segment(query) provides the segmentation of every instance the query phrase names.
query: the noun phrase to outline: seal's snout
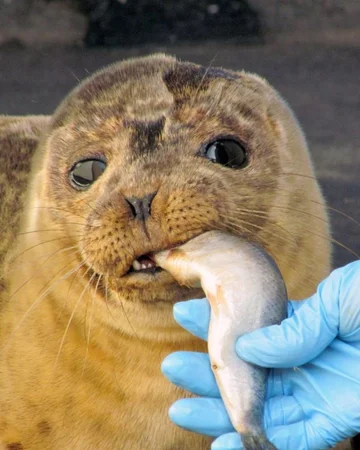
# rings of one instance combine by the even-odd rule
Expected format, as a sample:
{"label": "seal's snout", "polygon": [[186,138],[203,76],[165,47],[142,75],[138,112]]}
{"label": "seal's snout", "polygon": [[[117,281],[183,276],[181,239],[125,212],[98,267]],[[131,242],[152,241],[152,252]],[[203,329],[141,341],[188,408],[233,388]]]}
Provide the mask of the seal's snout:
{"label": "seal's snout", "polygon": [[156,194],[156,192],[145,196],[142,198],[130,197],[125,199],[131,211],[133,218],[139,220],[146,220],[151,214],[151,208],[152,202]]}

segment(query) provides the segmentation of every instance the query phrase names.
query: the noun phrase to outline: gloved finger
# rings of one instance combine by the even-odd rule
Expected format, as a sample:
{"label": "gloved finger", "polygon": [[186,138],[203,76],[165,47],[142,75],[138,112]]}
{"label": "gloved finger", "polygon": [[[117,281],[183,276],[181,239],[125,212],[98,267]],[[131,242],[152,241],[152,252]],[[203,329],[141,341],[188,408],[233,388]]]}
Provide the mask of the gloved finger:
{"label": "gloved finger", "polygon": [[[179,302],[174,305],[173,312],[174,317],[177,323],[185,329],[196,336],[204,340],[207,340],[211,309],[208,301],[205,297],[204,299],[197,299]],[[288,316],[292,315],[294,309],[290,301],[288,304]]]}
{"label": "gloved finger", "polygon": [[176,322],[188,331],[198,337],[204,340],[207,340],[210,317],[210,305],[206,298],[198,300],[191,300],[174,304],[173,312]]}
{"label": "gloved finger", "polygon": [[339,301],[340,305],[340,314],[339,335],[341,339],[347,342],[356,343],[360,342],[360,298],[359,294],[360,290],[360,261],[355,261],[338,270],[341,271],[341,279],[342,277]]}
{"label": "gloved finger", "polygon": [[225,434],[221,436],[214,441],[211,446],[211,450],[243,450],[243,448],[239,434],[238,434],[234,432],[232,433]]}
{"label": "gloved finger", "polygon": [[303,409],[297,400],[292,396],[277,396],[279,397],[274,397],[266,401],[265,405],[264,418],[265,428],[267,428],[279,426],[292,424],[306,419]]}
{"label": "gloved finger", "polygon": [[269,375],[267,380],[266,399],[268,399],[277,396],[281,396],[285,394],[284,388],[284,384],[283,369],[272,369],[269,371]]}
{"label": "gloved finger", "polygon": [[332,341],[337,336],[339,323],[339,307],[338,303],[339,291],[339,277],[335,270],[326,280],[324,280],[319,286],[316,294],[311,297],[295,310],[293,315],[279,325],[275,325],[252,332],[239,338],[236,344],[236,350],[239,356],[247,361],[264,367],[281,368],[287,368],[304,364],[319,355]]}
{"label": "gloved finger", "polygon": [[163,361],[161,368],[162,372],[172,383],[193,393],[200,396],[213,397],[220,397],[219,389],[212,371],[208,354],[196,352],[179,351],[168,355]]}
{"label": "gloved finger", "polygon": [[[286,426],[273,427],[266,430],[266,433],[269,439],[279,450],[284,449],[289,449],[310,450],[314,449],[321,450],[331,448],[336,442],[330,442],[324,439],[319,432],[319,429],[315,428],[309,420],[305,420]],[[327,430],[323,430],[327,435]],[[322,425],[326,427],[326,423]]]}
{"label": "gloved finger", "polygon": [[224,405],[221,399],[205,398],[191,398],[179,400],[172,405],[169,410],[169,418],[177,425],[188,430],[210,436],[219,436],[234,430],[227,413]]}
{"label": "gloved finger", "polygon": [[[327,442],[317,433],[309,429],[309,422],[302,421],[288,426],[273,427],[266,430],[266,434],[270,442],[279,450],[295,449],[300,450],[310,450],[315,449],[320,450],[329,448],[329,442]],[[211,450],[243,450],[240,436],[236,433],[229,433],[221,436],[212,443]]]}

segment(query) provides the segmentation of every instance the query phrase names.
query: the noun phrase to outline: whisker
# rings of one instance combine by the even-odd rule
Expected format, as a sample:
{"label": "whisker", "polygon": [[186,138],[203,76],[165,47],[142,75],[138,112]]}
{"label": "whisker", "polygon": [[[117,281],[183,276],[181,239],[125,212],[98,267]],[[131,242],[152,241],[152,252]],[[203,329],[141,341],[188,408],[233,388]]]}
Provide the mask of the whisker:
{"label": "whisker", "polygon": [[87,340],[86,351],[84,361],[81,378],[82,378],[86,367],[86,363],[87,361],[89,348],[90,342],[90,335],[92,324],[93,313],[95,298],[99,285],[102,275],[100,275],[98,279],[95,287],[95,291],[92,294],[92,303],[91,308],[90,317],[87,335]]}
{"label": "whisker", "polygon": [[[272,234],[271,230],[267,230],[266,228],[259,226],[256,225],[250,222],[241,220],[239,225],[237,222],[228,221],[230,220],[226,219],[226,224],[230,224],[231,225],[237,229],[241,231],[242,231],[241,225],[244,223],[244,224],[252,226],[258,229],[262,232],[268,233]],[[292,240],[290,240],[284,236],[278,235],[279,238],[286,242],[290,242],[292,244],[296,243],[295,239],[292,237],[290,233],[289,232],[291,239]]]}
{"label": "whisker", "polygon": [[[51,239],[46,241],[41,242],[28,248],[27,248],[22,252],[14,257],[11,257],[10,261],[8,262],[11,264],[18,258],[23,255],[27,252],[41,245],[47,244],[48,243],[57,241],[70,238],[67,236],[63,236],[65,237],[60,237]],[[79,242],[85,239],[84,237],[84,239],[80,239],[78,240]],[[79,234],[78,236],[82,236],[83,238],[83,234]]]}
{"label": "whisker", "polygon": [[307,211],[302,210],[286,206],[276,205],[272,205],[273,208],[282,209],[295,212],[300,213],[316,219],[325,223],[328,224],[329,222],[328,220],[322,217],[320,217]]}
{"label": "whisker", "polygon": [[[328,204],[325,203],[325,205],[322,202],[311,199],[302,198],[302,202],[312,203],[321,206],[325,206],[326,210],[327,209],[336,213],[346,218],[355,224],[360,226],[360,222],[345,212]],[[311,175],[298,173],[284,172],[279,174],[282,175],[295,176],[312,179],[317,181],[317,178]],[[277,192],[281,192],[282,191],[289,194],[293,194],[293,191],[287,190],[283,188],[276,187]],[[253,199],[253,195],[243,195],[241,200]],[[327,222],[324,218],[314,215],[315,219],[316,217],[320,220]],[[212,173],[216,174],[216,168],[215,166]],[[273,186],[272,182],[267,185]],[[304,215],[307,212],[303,211]],[[276,205],[271,205],[276,207]],[[260,212],[259,210],[255,212]]]}
{"label": "whisker", "polygon": [[125,310],[125,308],[122,300],[119,294],[117,292],[116,295],[120,303],[122,310],[127,321],[130,327],[136,338],[140,340],[139,336],[138,335],[133,327]]}
{"label": "whisker", "polygon": [[91,206],[88,202],[85,202],[86,205],[101,218],[102,216],[99,212],[95,210],[95,208]]}
{"label": "whisker", "polygon": [[[251,209],[241,208],[235,207],[234,210],[238,214],[246,214],[248,217],[250,213],[252,217],[253,214],[256,217],[264,218],[268,217],[268,213],[264,211],[257,210]],[[232,207],[231,209],[233,209]]]}
{"label": "whisker", "polygon": [[[66,247],[59,249],[54,252],[52,252],[46,253],[30,260],[27,260],[19,262],[15,265],[13,267],[9,268],[5,271],[7,276],[13,272],[14,270],[18,270],[20,268],[38,261],[43,258],[45,257],[49,257],[48,259],[41,263],[40,262],[40,266],[44,265],[50,258],[51,257],[56,255],[57,254],[68,251],[69,250],[78,249],[78,245],[67,247]],[[81,250],[76,250],[78,251],[71,252],[69,255],[75,254],[76,252]]]}
{"label": "whisker", "polygon": [[108,299],[108,295],[109,283],[108,285],[109,272],[106,273],[105,282],[105,302],[108,312],[116,325],[117,323],[114,317],[111,312],[110,307],[109,309]]}
{"label": "whisker", "polygon": [[[29,282],[33,279],[36,278],[36,275],[33,275],[18,288],[12,294],[7,300],[9,303],[11,299]],[[63,249],[65,248],[53,252],[52,252],[48,258],[40,264],[40,268],[41,267],[46,264],[49,260],[59,252],[65,250]],[[13,268],[9,270],[8,274],[9,273],[18,268],[19,265],[22,266],[25,264],[33,263],[35,261],[33,260],[31,261],[25,261]],[[65,249],[77,248],[76,247],[78,246],[75,246],[66,248]],[[75,254],[76,252],[76,251],[72,253],[70,254]],[[68,265],[64,266],[67,267],[67,266]]]}
{"label": "whisker", "polygon": [[[71,323],[76,311],[78,306],[82,299],[84,295],[86,290],[87,290],[96,274],[94,272],[92,275],[85,286],[76,303],[74,307],[71,315],[60,343],[60,346],[56,357],[53,372],[56,369],[60,355],[62,349]],[[90,267],[89,266],[84,275],[85,277],[86,275],[90,269]]]}
{"label": "whisker", "polygon": [[206,77],[214,62],[218,55],[218,52],[217,52],[210,62],[203,75],[197,88],[193,97],[193,99],[190,108],[193,108],[195,102],[202,86]]}
{"label": "whisker", "polygon": [[[266,250],[269,255],[278,263],[286,264],[285,260],[278,255],[274,255],[270,248],[266,247]],[[246,229],[246,227],[241,227],[244,228],[240,231],[246,231],[250,234],[252,234],[252,241],[258,244],[262,247],[264,247],[263,243],[262,243],[251,233],[249,229]],[[290,281],[287,282],[287,287],[290,288],[296,288],[296,286],[294,282],[290,280]],[[300,277],[300,283],[305,286],[307,282]],[[294,268],[293,268],[295,272],[300,273]],[[233,231],[237,232],[239,230],[235,229]]]}
{"label": "whisker", "polygon": [[278,175],[282,176],[280,175],[296,176],[311,179],[317,181],[318,181],[318,178],[314,176],[307,174],[296,173],[288,172],[281,172]]}
{"label": "whisker", "polygon": [[[326,208],[332,211],[337,213],[342,216],[348,219],[357,225],[360,226],[360,222],[355,219],[351,216],[338,209],[335,208],[328,205],[326,205]],[[319,202],[315,202],[314,200],[310,200],[313,202],[318,204],[322,204]]]}
{"label": "whisker", "polygon": [[[234,221],[231,222],[233,225],[237,225],[237,222],[232,222],[238,220],[239,222],[244,223],[262,231],[267,232],[266,228],[255,224],[249,221],[245,221],[241,218],[239,218],[234,216],[226,215],[228,216],[223,215],[219,215],[226,221],[226,223],[230,221],[229,220],[230,219]],[[268,222],[277,227],[286,233],[290,238],[291,239],[286,241],[293,243],[296,242],[296,241],[291,233],[285,228],[279,224],[269,218],[267,218]],[[281,236],[281,238],[285,240],[285,236]]]}
{"label": "whisker", "polygon": [[[359,226],[360,226],[360,222],[353,217],[349,215],[343,211],[337,208],[335,208],[326,203],[324,204],[321,202],[311,199],[302,198],[302,201],[309,203],[313,203],[320,206],[324,206],[325,208],[338,214],[346,218],[351,221],[355,224]],[[293,194],[293,192],[285,189],[277,187],[276,190],[279,192],[284,192],[289,194]]]}
{"label": "whisker", "polygon": [[[346,250],[359,259],[360,259],[360,256],[355,252],[339,241],[331,237],[329,237],[316,233],[312,230],[310,229],[306,229],[306,233],[315,235],[316,236],[333,243],[339,246],[345,250]],[[228,221],[226,216],[224,216],[224,219],[232,225],[236,227],[241,231],[242,231],[241,227],[236,223],[229,221]],[[292,243],[296,243],[296,241],[295,240],[291,241],[286,240],[284,236],[278,235],[278,239],[279,238],[288,242]],[[267,230],[264,228],[262,228],[262,231],[267,233],[271,233],[271,230]],[[255,225],[248,222],[246,223],[250,224],[253,226]]]}
{"label": "whisker", "polygon": [[[288,235],[289,235],[292,240],[294,240],[294,238],[290,231],[269,217],[268,218],[268,214],[264,213],[264,214],[255,213],[251,212],[251,217],[256,217],[265,219],[273,225],[277,227],[283,231]],[[245,210],[242,210],[236,209],[236,215],[244,215],[248,217],[249,217],[249,212]],[[233,216],[223,216],[224,219],[228,219],[226,218],[229,217],[236,221],[237,217]],[[252,222],[248,222],[248,224],[252,224],[252,226],[256,226]],[[259,227],[260,229],[264,229],[263,227]],[[242,219],[240,218],[240,220],[244,220]]]}
{"label": "whisker", "polygon": [[333,238],[329,238],[320,234],[314,232],[313,230],[309,229],[305,231],[324,240],[331,242],[347,251],[358,259],[360,259],[360,255],[348,247],[344,244],[337,240]]}
{"label": "whisker", "polygon": [[[336,239],[330,236],[331,237],[329,237],[316,233],[311,229],[306,228],[306,233],[309,233],[328,241],[342,248],[347,251],[354,256],[359,259],[360,257],[357,253]],[[329,222],[325,219],[317,216],[306,211],[304,211],[300,209],[290,208],[286,206],[275,205],[271,205],[277,208],[283,209],[285,210],[289,209],[289,210],[306,216],[315,218],[326,223],[328,223]]]}
{"label": "whisker", "polygon": [[72,71],[69,69],[68,70],[68,71],[79,84],[81,81],[79,77]]}
{"label": "whisker", "polygon": [[68,216],[76,216],[81,218],[85,220],[86,221],[87,219],[79,214],[72,212],[71,214],[67,211],[61,208],[46,206],[36,206],[31,208],[32,209],[47,209],[56,211],[60,211]]}
{"label": "whisker", "polygon": [[[70,327],[73,317],[78,306],[85,292],[92,280],[92,277],[96,275],[95,274],[95,272],[89,280],[76,303],[73,310],[60,343],[60,346],[56,356],[55,362],[52,369],[45,387],[43,388],[43,392],[42,396],[40,400],[40,403],[42,403],[44,399],[46,393],[52,380],[53,380],[56,370],[61,351],[63,347],[69,327]],[[32,419],[30,423],[34,420],[36,414],[35,411]],[[90,269],[90,266],[84,274],[85,276]],[[84,262],[81,264],[85,264],[85,260]]]}
{"label": "whisker", "polygon": [[[277,255],[274,255],[269,247],[264,244],[266,243],[260,241],[253,233],[249,232],[249,229],[245,229],[252,235],[252,241],[256,242],[260,244],[260,246],[265,247],[267,252],[276,260],[280,262],[284,262],[284,260]],[[242,232],[244,228],[242,224],[240,225],[236,223],[230,222],[231,229],[232,227],[235,232],[241,231]],[[277,237],[284,241],[289,243],[292,244],[296,243],[296,240],[290,241],[284,236],[280,235]],[[272,231],[264,228],[262,231],[267,234],[272,234]],[[291,269],[301,275],[301,273],[294,267]],[[305,285],[306,283],[302,281],[300,282]]]}
{"label": "whisker", "polygon": [[85,205],[101,218],[104,217],[110,218],[104,211],[103,214],[100,214],[94,207],[90,205],[90,203],[85,200],[87,199],[79,199],[77,203],[78,204],[85,203]]}
{"label": "whisker", "polygon": [[[36,299],[31,305],[25,313],[13,331],[12,331],[4,345],[0,349],[0,354],[5,351],[8,346],[11,339],[17,331],[33,309],[56,285],[70,276],[77,268],[82,266],[85,263],[83,262],[74,269],[72,269],[59,279],[49,286],[47,290]],[[68,264],[61,269],[55,276],[71,264],[77,260],[73,260]],[[20,289],[23,285],[11,296],[12,298]],[[42,287],[38,294],[42,291],[44,287]],[[24,285],[29,281],[29,279]]]}
{"label": "whisker", "polygon": [[257,235],[256,235],[248,228],[242,223],[238,224],[233,223],[229,222],[230,223],[226,223],[222,222],[224,223],[219,224],[215,227],[221,231],[226,230],[226,231],[229,229],[236,232],[237,233],[242,232],[240,233],[245,233],[245,236],[252,236],[252,240],[256,243],[261,244],[260,240],[259,240]]}
{"label": "whisker", "polygon": [[[20,236],[34,233],[41,232],[64,232],[65,230],[60,228],[54,229],[56,228],[52,229],[48,229],[34,230],[22,232],[19,233],[15,236]],[[64,222],[60,224],[70,225],[74,225],[85,226],[88,228],[100,228],[100,226],[94,226],[86,224],[70,222]]]}
{"label": "whisker", "polygon": [[[74,276],[70,282],[66,297],[65,304],[63,304],[63,308],[62,309],[64,310],[70,297],[70,292],[73,284],[79,272],[84,265],[85,265],[87,258],[84,260],[84,264],[79,266],[76,271],[74,275]],[[59,318],[62,312],[60,310],[57,317]]]}

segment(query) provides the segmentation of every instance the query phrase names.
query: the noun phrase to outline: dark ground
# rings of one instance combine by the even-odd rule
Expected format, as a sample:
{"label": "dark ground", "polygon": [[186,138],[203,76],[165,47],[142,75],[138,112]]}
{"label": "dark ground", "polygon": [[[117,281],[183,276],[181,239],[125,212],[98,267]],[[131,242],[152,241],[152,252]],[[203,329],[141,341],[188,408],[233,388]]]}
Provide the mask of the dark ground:
{"label": "dark ground", "polygon": [[330,207],[340,210],[344,215],[331,210],[334,238],[352,251],[334,245],[334,266],[340,266],[357,258],[352,252],[360,254],[360,222],[360,202],[360,38],[357,42],[345,44],[308,43],[268,44],[264,46],[241,46],[213,43],[172,47],[147,47],[128,49],[88,49],[69,47],[18,48],[9,46],[0,48],[0,114],[47,114],[52,112],[67,92],[91,72],[107,64],[127,57],[143,55],[157,51],[171,53],[181,58],[206,65],[216,56],[214,65],[240,70],[253,71],[267,78],[282,94],[288,101],[297,115],[307,136],[319,178]]}

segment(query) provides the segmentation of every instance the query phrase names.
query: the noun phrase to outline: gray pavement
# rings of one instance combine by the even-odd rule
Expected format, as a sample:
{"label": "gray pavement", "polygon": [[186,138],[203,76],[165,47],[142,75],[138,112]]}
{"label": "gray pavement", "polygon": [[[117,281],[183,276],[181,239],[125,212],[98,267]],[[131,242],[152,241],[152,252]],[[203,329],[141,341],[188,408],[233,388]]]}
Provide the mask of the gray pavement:
{"label": "gray pavement", "polygon": [[[360,78],[360,41],[346,44],[306,43],[275,43],[262,46],[241,46],[213,43],[172,47],[147,47],[128,49],[87,49],[72,47],[19,48],[15,45],[0,48],[0,113],[11,114],[47,114],[52,112],[67,92],[89,74],[105,65],[124,58],[158,52],[166,52],[187,60],[206,65],[216,56],[214,64],[232,69],[252,71],[265,77],[281,92],[295,111],[306,134],[319,178],[330,207],[342,211],[343,215],[332,210],[331,215],[334,238],[342,244],[334,246],[334,266],[339,266],[356,259],[355,253],[360,254]],[[340,246],[347,246],[350,251]]]}

